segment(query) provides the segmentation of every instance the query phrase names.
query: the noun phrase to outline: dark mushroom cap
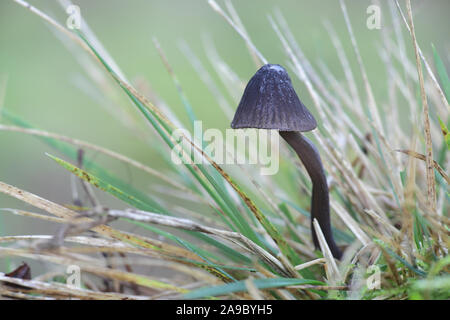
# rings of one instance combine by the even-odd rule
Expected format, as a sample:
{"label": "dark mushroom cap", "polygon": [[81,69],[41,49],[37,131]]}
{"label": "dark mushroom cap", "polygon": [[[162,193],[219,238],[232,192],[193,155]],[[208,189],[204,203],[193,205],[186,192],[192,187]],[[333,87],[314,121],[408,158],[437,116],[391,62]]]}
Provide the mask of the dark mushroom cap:
{"label": "dark mushroom cap", "polygon": [[277,64],[266,64],[258,70],[248,83],[240,102],[231,125],[232,129],[247,128],[272,129],[283,131],[309,131],[314,129],[318,126],[313,116],[303,104],[298,97],[292,85],[291,80],[286,70],[281,66]]}

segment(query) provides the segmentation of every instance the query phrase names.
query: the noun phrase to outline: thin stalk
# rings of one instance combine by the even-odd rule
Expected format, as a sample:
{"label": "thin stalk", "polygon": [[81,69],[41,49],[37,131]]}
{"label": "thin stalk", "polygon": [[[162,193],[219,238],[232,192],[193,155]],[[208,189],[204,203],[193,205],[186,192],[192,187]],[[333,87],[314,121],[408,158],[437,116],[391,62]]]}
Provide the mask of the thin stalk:
{"label": "thin stalk", "polygon": [[313,143],[299,132],[291,131],[279,131],[281,136],[294,150],[304,165],[311,179],[313,186],[311,204],[311,226],[313,241],[316,248],[320,248],[316,233],[312,224],[314,219],[318,221],[321,229],[323,232],[328,245],[334,257],[338,259],[342,258],[342,253],[334,240],[331,229],[329,192],[325,174],[319,153]]}

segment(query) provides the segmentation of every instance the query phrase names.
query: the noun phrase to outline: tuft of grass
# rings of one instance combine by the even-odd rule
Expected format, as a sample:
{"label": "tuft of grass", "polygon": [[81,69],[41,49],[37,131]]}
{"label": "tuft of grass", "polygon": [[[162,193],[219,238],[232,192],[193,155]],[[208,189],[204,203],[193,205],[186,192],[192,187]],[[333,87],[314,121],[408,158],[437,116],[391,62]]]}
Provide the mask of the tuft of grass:
{"label": "tuft of grass", "polygon": [[[276,299],[449,299],[449,219],[448,166],[449,134],[448,77],[439,52],[431,46],[440,84],[416,40],[411,3],[406,1],[407,20],[400,5],[389,4],[393,28],[382,28],[383,43],[378,48],[389,83],[383,95],[375,96],[344,0],[340,2],[349,38],[338,38],[329,20],[325,24],[344,73],[344,79],[339,79],[322,60],[312,61],[305,55],[280,10],[276,9],[267,18],[278,38],[291,74],[305,85],[320,127],[310,134],[320,151],[330,183],[330,197],[334,232],[345,254],[340,262],[333,259],[317,222],[312,222],[319,238],[321,252],[313,250],[310,238],[309,204],[310,182],[297,160],[285,146],[280,147],[280,173],[275,176],[258,177],[259,165],[220,166],[204,146],[204,141],[195,141],[185,134],[173,135],[176,129],[190,129],[201,113],[190,102],[158,41],[154,39],[155,46],[185,108],[190,123],[183,124],[170,109],[155,98],[148,98],[130,82],[84,21],[82,30],[71,31],[44,12],[22,0],[13,0],[49,24],[72,51],[88,74],[95,70],[95,90],[115,107],[113,115],[144,141],[142,146],[159,153],[169,169],[164,172],[115,151],[87,142],[36,128],[2,106],[0,130],[26,134],[42,140],[49,148],[47,155],[72,176],[73,203],[62,205],[0,181],[0,191],[42,211],[35,212],[13,208],[0,208],[0,214],[14,214],[60,225],[56,234],[11,236],[0,234],[0,256],[12,260],[23,259],[44,261],[56,267],[29,280],[0,275],[2,296],[23,299],[167,299],[175,298]],[[217,113],[230,118],[231,110],[227,97],[239,97],[245,82],[219,55],[211,41],[205,41],[205,51],[224,87],[216,82],[186,42],[179,45],[209,91],[217,97]],[[217,1],[209,0],[209,4],[244,41],[256,68],[267,62],[263,48],[256,47],[231,1],[224,0],[225,10]],[[90,152],[99,152],[114,161],[125,163],[155,179],[151,190],[138,190],[94,160]],[[70,286],[65,269],[75,264],[82,270],[81,287]],[[198,156],[203,163],[188,162],[176,167],[170,157],[172,149],[180,159],[191,160]],[[107,193],[125,208],[98,200],[97,193]],[[309,196],[299,199],[290,194],[285,186],[294,186]],[[412,38],[412,47],[403,43],[404,32]],[[355,58],[358,70],[351,70],[349,61]],[[344,43],[352,47],[351,57],[344,49]],[[135,271],[143,267],[149,270],[145,275]],[[119,97],[126,98],[129,104],[118,103]],[[250,156],[243,150],[237,150],[247,160]],[[415,61],[410,60],[407,53],[414,53]],[[55,151],[68,160],[53,156]],[[104,85],[109,77],[114,85]]]}

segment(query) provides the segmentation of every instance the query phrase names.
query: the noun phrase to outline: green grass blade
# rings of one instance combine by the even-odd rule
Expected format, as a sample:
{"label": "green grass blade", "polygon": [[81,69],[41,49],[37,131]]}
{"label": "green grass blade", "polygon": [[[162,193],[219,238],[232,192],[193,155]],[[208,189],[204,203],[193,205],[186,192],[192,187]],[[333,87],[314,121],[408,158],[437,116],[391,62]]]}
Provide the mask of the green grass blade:
{"label": "green grass blade", "polygon": [[205,234],[196,232],[189,231],[185,231],[189,234],[195,235],[206,243],[218,248],[222,250],[223,254],[231,259],[236,262],[242,262],[248,264],[249,264],[253,261],[251,259],[239,252],[212,238]]}
{"label": "green grass blade", "polygon": [[118,188],[87,172],[57,157],[47,154],[50,158],[56,162],[64,168],[83,180],[121,200],[138,209],[148,211],[152,211],[154,208],[145,203],[131,195],[124,192]]}
{"label": "green grass blade", "polygon": [[[198,299],[207,297],[222,296],[230,294],[230,293],[243,292],[247,291],[245,280],[236,282],[224,285],[209,287],[205,287],[195,290],[183,295],[183,299]],[[324,285],[324,283],[320,281],[314,280],[290,278],[272,278],[270,279],[254,279],[253,282],[256,288],[261,289],[280,288],[288,286],[303,285]]]}

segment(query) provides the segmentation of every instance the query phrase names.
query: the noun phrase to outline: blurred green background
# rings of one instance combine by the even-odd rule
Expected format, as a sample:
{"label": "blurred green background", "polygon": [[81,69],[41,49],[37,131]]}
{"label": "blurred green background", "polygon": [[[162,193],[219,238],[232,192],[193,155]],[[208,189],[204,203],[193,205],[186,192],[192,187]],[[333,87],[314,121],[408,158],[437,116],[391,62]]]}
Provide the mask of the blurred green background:
{"label": "blurred green background", "polygon": [[[81,13],[95,33],[129,79],[145,78],[154,90],[184,122],[187,118],[173,82],[162,64],[151,38],[157,37],[178,77],[196,113],[204,122],[204,127],[215,127],[223,129],[229,126],[214,97],[203,83],[179,48],[179,40],[185,40],[217,81],[217,75],[207,59],[202,40],[204,36],[211,36],[220,55],[234,70],[242,80],[249,79],[256,70],[242,39],[221,17],[214,12],[205,0],[79,0],[73,2],[81,7]],[[39,128],[77,138],[110,148],[162,170],[167,170],[157,153],[149,149],[92,98],[74,84],[74,79],[84,72],[74,57],[41,19],[11,0],[0,0],[0,75],[7,83],[3,106]],[[285,64],[287,60],[279,40],[268,22],[267,15],[278,7],[286,18],[301,48],[315,66],[320,58],[326,63],[339,80],[343,80],[343,72],[323,22],[329,20],[342,40],[344,48],[350,59],[358,82],[360,77],[338,1],[264,0],[235,0],[233,3],[254,43],[271,63]],[[1,131],[0,136],[0,180],[59,203],[71,203],[69,173],[45,156],[44,152],[57,153],[38,140],[28,135]],[[430,57],[432,42],[444,59],[448,63],[450,21],[448,17],[450,2],[446,0],[434,1],[413,1],[417,38],[426,55]],[[385,93],[386,75],[383,70],[377,47],[381,41],[380,30],[368,30],[366,26],[366,9],[372,1],[345,1],[364,62],[376,95]],[[43,233],[51,227],[38,222],[31,224],[29,219],[1,213],[1,234]],[[137,173],[121,164],[107,162],[104,157],[98,155],[97,160],[143,191],[149,190],[150,178]],[[55,0],[40,0],[29,2],[64,24],[67,16]],[[0,193],[0,207],[24,208],[33,209]],[[382,28],[390,28],[391,20],[386,1],[380,1],[382,8]],[[312,105],[304,87],[297,79],[293,79],[300,96],[308,107]],[[412,54],[411,40],[404,31],[407,49]],[[234,107],[234,102],[224,91],[224,95]]]}

